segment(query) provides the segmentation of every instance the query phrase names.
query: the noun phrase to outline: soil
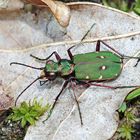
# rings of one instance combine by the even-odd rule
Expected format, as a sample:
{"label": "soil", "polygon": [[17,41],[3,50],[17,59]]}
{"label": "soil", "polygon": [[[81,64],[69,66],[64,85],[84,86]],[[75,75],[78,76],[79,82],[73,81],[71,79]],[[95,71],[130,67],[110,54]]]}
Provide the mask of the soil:
{"label": "soil", "polygon": [[[136,110],[135,113],[136,117],[139,119],[139,123],[138,121],[134,126],[135,131],[132,136],[132,140],[140,140],[140,103],[138,104],[136,104],[135,106]],[[140,97],[138,100],[140,101]]]}
{"label": "soil", "polygon": [[0,121],[0,140],[23,140],[26,133],[27,127],[26,128],[22,128],[20,124],[20,122],[13,122],[7,119],[7,118],[11,112],[11,111],[8,110],[6,111],[0,115],[1,120]]}

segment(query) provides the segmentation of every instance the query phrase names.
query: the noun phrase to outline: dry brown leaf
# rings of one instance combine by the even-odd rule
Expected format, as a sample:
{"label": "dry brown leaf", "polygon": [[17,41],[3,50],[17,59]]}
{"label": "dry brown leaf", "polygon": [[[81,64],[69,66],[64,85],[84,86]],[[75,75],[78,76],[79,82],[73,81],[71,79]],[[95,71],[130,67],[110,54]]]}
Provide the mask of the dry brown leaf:
{"label": "dry brown leaf", "polygon": [[25,0],[33,4],[38,5],[47,5],[41,0]]}
{"label": "dry brown leaf", "polygon": [[[96,4],[87,3],[79,4],[70,4],[71,12],[71,20],[69,26],[65,29],[61,28],[50,14],[47,9],[42,9],[39,16],[39,22],[35,23],[32,17],[34,15],[27,13],[22,13],[18,14],[12,13],[8,15],[0,15],[1,20],[0,21],[0,56],[1,60],[0,64],[0,78],[3,82],[6,91],[9,90],[12,96],[17,97],[23,89],[37,77],[40,75],[40,71],[33,70],[28,68],[15,65],[11,66],[9,65],[11,61],[16,61],[39,67],[44,65],[43,63],[39,63],[28,55],[33,54],[41,58],[45,58],[54,51],[58,52],[62,58],[68,58],[66,50],[73,44],[79,41],[91,26],[94,22],[96,24],[85,39],[91,43],[85,43],[72,50],[73,54],[89,52],[95,51],[95,43],[99,38],[104,40],[118,51],[126,55],[138,55],[140,48],[139,44],[140,32],[140,25],[139,27],[140,20],[128,14],[109,8],[104,7]],[[79,98],[80,93],[76,91],[79,100],[84,124],[81,128],[77,108],[74,104],[76,102],[74,101],[70,91],[66,89],[59,100],[50,119],[44,124],[41,122],[47,117],[43,115],[42,119],[34,126],[30,127],[24,140],[30,140],[34,139],[39,140],[47,140],[45,139],[54,140],[86,140],[106,140],[110,138],[116,130],[118,124],[117,119],[115,116],[115,112],[125,96],[131,89],[113,90],[105,89],[97,87],[92,87],[83,92]],[[24,100],[29,100],[35,97],[38,99],[43,98],[44,104],[46,104],[46,102],[53,103],[55,98],[60,90],[63,80],[58,79],[50,84],[40,87],[38,82],[31,87],[23,94],[18,102],[19,103]],[[140,65],[133,67],[137,60],[131,60],[129,61],[125,61],[123,70],[118,79],[105,84],[112,85],[140,85]],[[103,45],[102,46],[102,50],[107,50]]]}
{"label": "dry brown leaf", "polygon": [[43,6],[43,5],[47,5],[50,9],[57,20],[61,26],[65,27],[68,26],[70,19],[70,11],[69,7],[62,2],[58,1],[50,0],[27,0],[33,4]]}

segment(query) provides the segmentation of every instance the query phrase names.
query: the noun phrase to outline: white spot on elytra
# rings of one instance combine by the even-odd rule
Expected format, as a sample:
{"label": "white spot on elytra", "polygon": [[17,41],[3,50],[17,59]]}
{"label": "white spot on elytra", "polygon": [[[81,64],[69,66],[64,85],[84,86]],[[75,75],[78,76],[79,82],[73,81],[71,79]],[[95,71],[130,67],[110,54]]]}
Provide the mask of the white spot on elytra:
{"label": "white spot on elytra", "polygon": [[98,78],[100,80],[104,77],[102,75]]}
{"label": "white spot on elytra", "polygon": [[89,76],[86,76],[86,79],[89,79]]}
{"label": "white spot on elytra", "polygon": [[102,56],[100,56],[101,59],[102,57],[102,59],[106,57]]}
{"label": "white spot on elytra", "polygon": [[115,76],[119,75],[117,74],[116,72]]}
{"label": "white spot on elytra", "polygon": [[101,69],[104,70],[106,69],[106,66],[102,66]]}

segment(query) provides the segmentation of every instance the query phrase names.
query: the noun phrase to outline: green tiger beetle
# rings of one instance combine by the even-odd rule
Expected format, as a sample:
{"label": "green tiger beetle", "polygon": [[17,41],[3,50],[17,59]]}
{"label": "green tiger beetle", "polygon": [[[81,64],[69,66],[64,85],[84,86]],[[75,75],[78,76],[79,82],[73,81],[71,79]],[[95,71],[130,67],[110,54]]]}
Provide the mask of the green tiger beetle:
{"label": "green tiger beetle", "polygon": [[[65,88],[67,87],[68,83],[73,83],[90,86],[96,86],[113,89],[124,88],[129,88],[140,87],[138,86],[110,86],[102,84],[98,84],[98,82],[108,81],[115,80],[120,74],[122,70],[123,66],[123,60],[126,59],[138,59],[139,62],[140,57],[136,57],[126,56],[123,55],[107,44],[103,41],[102,40],[98,40],[96,46],[96,51],[82,54],[78,54],[74,55],[72,54],[71,49],[75,47],[75,45],[71,47],[67,50],[68,56],[69,54],[69,59],[62,59],[59,54],[55,51],[46,58],[44,59],[31,55],[31,57],[32,57],[40,61],[46,61],[45,67],[43,67],[39,68],[20,63],[14,62],[13,62],[9,65],[16,64],[28,67],[33,69],[40,70],[42,71],[40,77],[37,78],[31,83],[20,93],[16,99],[15,104],[16,105],[19,98],[32,84],[41,79],[40,84],[41,86],[48,82],[49,81],[54,81],[57,77],[61,77],[65,80],[59,93],[56,97],[54,102],[50,110],[50,112],[46,120],[50,117],[53,110],[60,96]],[[81,125],[83,124],[82,117],[79,104],[76,98],[75,93],[74,96],[77,104],[81,123]],[[104,44],[107,48],[111,50],[112,51],[100,51],[100,43]],[[55,55],[57,62],[50,60],[50,59],[52,55]],[[93,24],[90,29],[81,40],[82,41],[86,36],[93,26]]]}

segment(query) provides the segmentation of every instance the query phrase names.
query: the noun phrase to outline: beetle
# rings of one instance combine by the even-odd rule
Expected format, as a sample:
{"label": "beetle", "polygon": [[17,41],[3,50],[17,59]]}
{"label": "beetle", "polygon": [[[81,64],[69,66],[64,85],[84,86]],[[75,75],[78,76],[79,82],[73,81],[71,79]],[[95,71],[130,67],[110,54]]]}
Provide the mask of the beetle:
{"label": "beetle", "polygon": [[[70,82],[90,86],[97,86],[114,89],[121,88],[127,88],[140,87],[138,86],[110,86],[102,84],[98,84],[98,82],[108,81],[115,80],[121,73],[123,66],[123,60],[125,59],[129,59],[133,58],[138,60],[138,62],[140,58],[138,57],[125,56],[120,53],[110,46],[103,41],[102,40],[98,40],[96,46],[96,51],[87,53],[73,55],[71,51],[72,48],[76,47],[75,45],[69,48],[67,51],[69,58],[70,59],[62,59],[59,54],[55,51],[46,58],[44,59],[32,55],[30,56],[40,61],[46,61],[45,67],[43,67],[39,68],[20,63],[16,62],[9,63],[11,64],[9,65],[16,64],[32,68],[33,69],[41,70],[41,75],[37,78],[31,83],[20,93],[16,99],[15,104],[16,105],[19,98],[32,84],[39,80],[43,79],[43,81],[40,81],[40,85],[43,85],[49,81],[54,81],[57,77],[61,77],[65,80],[59,93],[56,97],[54,102],[50,110],[50,112],[46,120],[50,117],[53,110],[61,94]],[[81,124],[82,125],[83,123],[79,104],[76,98],[75,93],[74,96],[78,107]],[[100,48],[100,44],[103,43],[107,48],[111,50],[112,51],[101,51]],[[57,62],[54,62],[56,61],[50,59],[53,54],[56,58]],[[86,32],[86,35],[81,39],[83,40],[87,34]]]}

